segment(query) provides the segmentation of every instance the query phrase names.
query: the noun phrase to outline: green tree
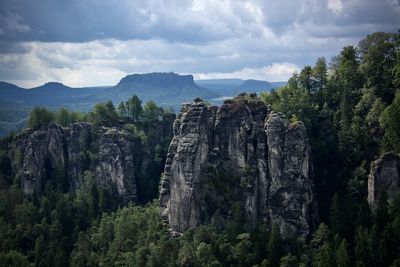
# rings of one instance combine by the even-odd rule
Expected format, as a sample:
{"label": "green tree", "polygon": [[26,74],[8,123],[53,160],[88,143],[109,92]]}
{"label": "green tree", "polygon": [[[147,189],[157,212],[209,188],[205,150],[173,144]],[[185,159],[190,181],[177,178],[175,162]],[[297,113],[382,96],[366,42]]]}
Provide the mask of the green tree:
{"label": "green tree", "polygon": [[239,242],[232,248],[232,255],[236,262],[237,262],[238,266],[252,266],[255,262],[255,258],[256,256],[254,250],[254,245],[252,241],[249,233],[241,233],[243,234],[239,234],[236,238]]}
{"label": "green tree", "polygon": [[358,227],[355,234],[355,246],[354,248],[355,262],[357,266],[374,266],[370,264],[374,263],[373,262],[371,258],[372,258],[373,253],[372,249],[370,236],[368,230],[362,227]]}
{"label": "green tree", "polygon": [[294,267],[299,266],[299,264],[297,256],[293,255],[290,252],[289,254],[281,258],[280,265],[280,267]]}
{"label": "green tree", "polygon": [[272,266],[279,266],[280,261],[284,253],[283,241],[281,237],[279,227],[277,224],[273,224],[271,232],[271,235],[268,244],[268,258],[271,265]]}
{"label": "green tree", "polygon": [[279,111],[285,114],[287,118],[291,118],[296,117],[303,121],[308,128],[311,128],[312,121],[315,119],[315,106],[312,101],[311,97],[307,90],[303,88],[298,86],[297,77],[296,75],[289,80],[288,86],[283,87],[277,92],[265,93],[261,94],[261,99],[275,111]]}
{"label": "green tree", "polygon": [[54,119],[54,113],[49,110],[43,107],[35,107],[31,112],[29,115],[28,122],[29,127],[34,129],[35,130],[41,130],[46,129],[50,122],[55,120]]}
{"label": "green tree", "polygon": [[339,118],[338,122],[339,130],[338,134],[339,138],[339,148],[342,153],[345,165],[350,166],[350,162],[354,162],[354,139],[352,135],[351,126],[352,118],[353,116],[352,111],[360,97],[360,88],[362,88],[362,77],[359,71],[359,63],[357,59],[357,54],[355,48],[351,46],[347,46],[342,51],[339,57],[338,70],[337,68],[338,83],[340,94]]}
{"label": "green tree", "polygon": [[94,177],[90,171],[87,171],[85,174],[84,179],[87,184],[87,188],[89,189],[88,202],[88,212],[89,220],[94,222],[95,218],[99,215],[99,196],[96,184],[94,181]]}
{"label": "green tree", "polygon": [[17,251],[13,250],[11,250],[6,253],[2,252],[0,252],[0,266],[15,267],[19,267],[30,266],[30,264],[26,256]]}
{"label": "green tree", "polygon": [[109,101],[105,103],[99,103],[94,106],[93,115],[93,120],[96,122],[101,122],[99,121],[114,123],[116,120],[118,116],[114,106],[111,101]]}
{"label": "green tree", "polygon": [[312,69],[312,74],[313,80],[311,89],[311,93],[315,102],[318,103],[319,109],[320,109],[324,106],[322,105],[328,101],[327,96],[328,98],[327,85],[328,81],[327,74],[327,68],[326,59],[323,57],[319,57],[315,65]]}
{"label": "green tree", "polygon": [[122,100],[119,104],[117,109],[118,109],[119,116],[123,117],[127,116],[127,109],[125,104]]}
{"label": "green tree", "polygon": [[143,108],[143,116],[144,120],[148,122],[152,122],[159,121],[162,117],[164,113],[163,109],[157,106],[155,102],[153,101],[147,101]]}
{"label": "green tree", "polygon": [[126,103],[127,113],[128,111],[128,116],[133,119],[134,122],[137,123],[140,121],[142,114],[143,110],[142,106],[142,102],[137,95],[133,95]]}
{"label": "green tree", "polygon": [[72,253],[70,258],[71,266],[93,266],[97,265],[95,261],[91,256],[91,252],[90,241],[86,233],[82,232],[80,232],[78,236],[77,240],[74,245],[74,249]]}
{"label": "green tree", "polygon": [[312,67],[310,66],[305,66],[301,71],[298,77],[298,84],[300,88],[304,89],[307,93],[311,95],[312,94],[313,86]]}
{"label": "green tree", "polygon": [[383,129],[385,133],[383,138],[382,147],[382,152],[391,151],[398,153],[400,153],[400,93],[396,95],[396,96],[392,104],[387,107],[383,112],[380,118],[380,124]]}
{"label": "green tree", "polygon": [[329,240],[330,233],[329,229],[325,224],[321,223],[318,229],[313,235],[312,239],[310,243],[312,254],[312,266],[318,267],[327,266],[334,266],[333,253]]}
{"label": "green tree", "polygon": [[346,239],[342,239],[342,240],[339,246],[336,250],[336,263],[338,267],[346,267],[351,266],[350,256],[349,251],[349,245]]}
{"label": "green tree", "polygon": [[73,123],[80,121],[84,121],[83,115],[78,112],[70,111],[68,109],[64,108],[60,108],[56,114],[55,115],[55,121],[59,124],[65,127],[66,127]]}
{"label": "green tree", "polygon": [[396,90],[394,83],[396,80],[396,67],[398,52],[400,48],[400,34],[394,33],[377,32],[367,36],[358,43],[362,63],[361,67],[367,78],[367,82],[366,84],[368,88],[373,88],[377,96],[381,97],[384,102],[390,104]]}
{"label": "green tree", "polygon": [[334,234],[339,234],[343,233],[342,228],[343,230],[342,221],[342,215],[341,213],[342,209],[341,204],[339,200],[338,194],[335,194],[332,199],[332,203],[330,209],[330,226]]}

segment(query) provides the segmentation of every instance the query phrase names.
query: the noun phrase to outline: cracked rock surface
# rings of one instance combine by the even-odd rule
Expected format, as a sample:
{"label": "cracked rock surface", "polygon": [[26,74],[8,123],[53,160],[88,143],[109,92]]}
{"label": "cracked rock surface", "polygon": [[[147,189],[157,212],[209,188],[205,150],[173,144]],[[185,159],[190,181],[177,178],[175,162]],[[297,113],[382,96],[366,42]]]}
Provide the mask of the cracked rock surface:
{"label": "cracked rock surface", "polygon": [[207,223],[213,223],[220,227],[226,227],[229,222],[236,218],[243,218],[246,227],[252,228],[259,221],[278,224],[284,237],[289,238],[299,235],[307,236],[315,226],[317,219],[317,206],[314,193],[311,158],[311,151],[305,127],[302,122],[289,123],[283,114],[271,111],[253,94],[243,94],[226,102],[221,107],[208,106],[203,102],[184,104],[173,125],[174,135],[170,145],[160,188],[160,203],[163,216],[173,232],[179,232]]}
{"label": "cracked rock surface", "polygon": [[375,212],[381,195],[384,191],[387,193],[388,203],[391,204],[400,192],[400,155],[399,155],[390,152],[385,154],[375,161],[371,163],[371,168],[370,173],[368,177],[368,201],[373,212]]}
{"label": "cracked rock surface", "polygon": [[140,140],[124,132],[111,128],[96,126],[85,122],[75,123],[68,127],[64,127],[52,122],[46,130],[34,131],[29,129],[17,135],[12,139],[9,152],[13,170],[21,182],[21,187],[26,194],[31,194],[35,191],[40,193],[48,180],[57,179],[65,179],[68,190],[76,190],[83,182],[85,171],[91,171],[97,183],[113,186],[119,195],[125,199],[135,201],[137,196],[136,181],[136,162],[143,148]]}

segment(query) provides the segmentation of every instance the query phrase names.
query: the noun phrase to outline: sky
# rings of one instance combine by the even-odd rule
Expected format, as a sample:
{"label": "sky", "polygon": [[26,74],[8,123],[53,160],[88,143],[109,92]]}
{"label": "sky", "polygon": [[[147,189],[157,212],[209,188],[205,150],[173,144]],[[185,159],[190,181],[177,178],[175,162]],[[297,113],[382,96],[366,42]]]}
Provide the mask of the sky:
{"label": "sky", "polygon": [[53,80],[74,87],[116,84],[125,75],[133,73],[162,72],[175,72],[185,74],[193,74],[196,79],[225,78],[260,79],[271,81],[284,81],[305,66],[314,64],[318,57],[325,56],[328,62],[347,45],[355,45],[368,34],[378,31],[397,32],[400,28],[400,0],[119,0],[0,0],[0,80],[10,82],[23,87],[34,87]]}

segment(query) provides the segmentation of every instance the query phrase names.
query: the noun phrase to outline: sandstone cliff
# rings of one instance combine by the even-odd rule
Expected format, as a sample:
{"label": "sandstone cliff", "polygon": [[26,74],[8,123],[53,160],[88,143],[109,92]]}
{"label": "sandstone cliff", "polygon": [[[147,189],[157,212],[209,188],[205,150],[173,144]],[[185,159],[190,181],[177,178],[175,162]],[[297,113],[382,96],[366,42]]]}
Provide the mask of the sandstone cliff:
{"label": "sandstone cliff", "polygon": [[307,236],[316,225],[316,204],[313,186],[311,161],[310,157],[311,153],[304,125],[300,122],[289,123],[282,114],[269,111],[264,104],[254,95],[243,94],[224,103],[220,108],[208,106],[203,102],[184,104],[173,126],[174,136],[169,148],[160,190],[160,203],[163,215],[173,231],[181,232],[204,223],[213,223],[224,228],[229,221],[237,219],[244,219],[244,224],[251,228],[259,220],[270,224],[277,223],[285,237],[300,235]]}
{"label": "sandstone cliff", "polygon": [[[141,180],[148,178],[146,172],[154,157],[154,142],[164,142],[172,137],[172,123],[176,116],[167,114],[162,121],[153,125],[152,133],[147,133],[152,139],[145,142],[138,136],[124,129],[124,124],[118,126],[119,129],[83,122],[73,124],[68,127],[63,127],[53,122],[44,130],[35,131],[31,129],[27,129],[13,137],[10,142],[8,151],[12,171],[26,194],[41,193],[47,182],[51,182],[64,192],[76,190],[82,185],[86,171],[90,171],[98,184],[104,184],[124,200],[138,200],[138,187],[142,186]],[[161,171],[154,170],[153,174],[158,177]]]}
{"label": "sandstone cliff", "polygon": [[371,170],[368,179],[368,201],[370,205],[372,210],[375,211],[379,200],[382,193],[384,190],[387,194],[389,204],[392,204],[393,200],[397,197],[400,191],[400,156],[393,153],[386,153],[377,160],[371,163]]}
{"label": "sandstone cliff", "polygon": [[31,194],[35,191],[40,193],[48,179],[55,183],[60,183],[64,190],[74,190],[82,184],[85,171],[91,171],[98,183],[114,185],[120,196],[128,200],[136,200],[135,163],[135,154],[143,148],[140,140],[127,133],[113,129],[93,125],[89,123],[73,123],[68,129],[52,122],[46,130],[38,131],[26,130],[13,138],[9,154],[12,164],[12,168],[21,182],[21,187],[26,194]]}

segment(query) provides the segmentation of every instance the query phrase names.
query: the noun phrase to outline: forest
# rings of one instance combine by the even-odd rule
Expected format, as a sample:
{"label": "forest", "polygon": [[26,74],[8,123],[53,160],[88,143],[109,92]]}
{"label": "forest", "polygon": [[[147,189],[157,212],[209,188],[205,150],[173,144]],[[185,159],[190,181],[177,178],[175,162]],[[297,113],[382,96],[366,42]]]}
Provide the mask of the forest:
{"label": "forest", "polygon": [[180,236],[171,236],[161,217],[158,202],[158,184],[171,136],[156,138],[155,125],[172,112],[159,107],[152,101],[143,104],[137,95],[115,106],[111,101],[95,105],[92,112],[82,113],[62,109],[54,111],[39,107],[30,112],[29,127],[37,130],[46,128],[52,120],[64,126],[83,121],[95,124],[121,128],[146,143],[151,151],[152,165],[146,172],[156,171],[151,174],[142,176],[141,182],[146,191],[139,194],[139,204],[125,202],[110,196],[109,192],[94,182],[92,173],[86,171],[83,186],[75,192],[68,192],[56,182],[48,182],[41,194],[24,195],[17,177],[13,177],[7,157],[7,143],[15,134],[2,139],[0,143],[0,266],[265,266],[400,266],[400,194],[390,206],[384,193],[381,197],[375,212],[371,212],[367,199],[367,183],[371,162],[388,152],[400,153],[400,33],[377,32],[362,39],[357,46],[347,46],[329,62],[323,57],[319,58],[314,66],[307,66],[292,76],[286,86],[270,92],[261,93],[260,98],[270,109],[281,112],[292,121],[304,121],[311,144],[316,192],[318,202],[319,226],[308,238],[283,239],[276,224],[271,227],[260,222],[253,231],[246,231],[239,219],[235,220],[225,229],[218,229],[212,225],[205,225],[187,231]]}

